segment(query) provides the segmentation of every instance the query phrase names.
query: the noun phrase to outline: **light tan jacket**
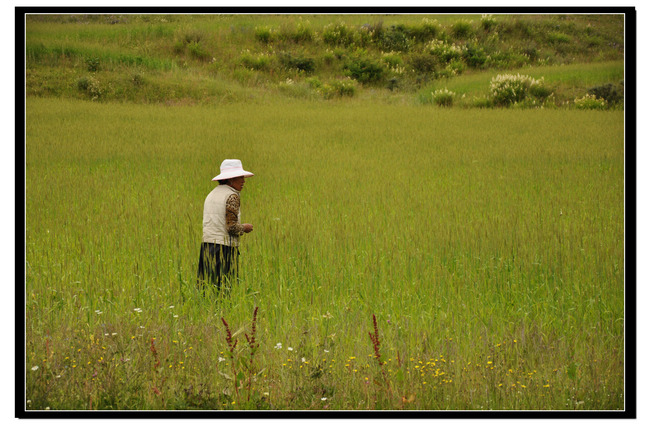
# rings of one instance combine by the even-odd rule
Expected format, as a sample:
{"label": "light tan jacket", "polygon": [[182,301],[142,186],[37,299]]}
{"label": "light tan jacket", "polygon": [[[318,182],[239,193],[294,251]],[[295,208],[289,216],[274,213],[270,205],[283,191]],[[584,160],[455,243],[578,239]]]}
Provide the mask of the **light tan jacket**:
{"label": "light tan jacket", "polygon": [[[208,195],[205,199],[203,217],[203,242],[221,244],[235,247],[239,245],[239,237],[230,235],[227,230],[226,221],[226,202],[232,194],[240,194],[237,190],[227,185],[217,185]],[[240,223],[241,217],[241,210],[238,214],[238,223]]]}

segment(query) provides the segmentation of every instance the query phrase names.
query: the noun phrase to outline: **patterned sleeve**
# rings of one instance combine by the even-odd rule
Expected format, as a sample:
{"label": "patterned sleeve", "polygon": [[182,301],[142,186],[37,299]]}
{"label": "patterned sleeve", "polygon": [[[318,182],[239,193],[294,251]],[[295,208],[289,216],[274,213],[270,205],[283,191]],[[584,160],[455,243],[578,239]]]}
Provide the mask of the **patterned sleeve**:
{"label": "patterned sleeve", "polygon": [[238,215],[240,207],[240,200],[239,195],[233,194],[226,200],[226,228],[228,232],[231,236],[241,236],[244,232],[243,227],[238,221]]}

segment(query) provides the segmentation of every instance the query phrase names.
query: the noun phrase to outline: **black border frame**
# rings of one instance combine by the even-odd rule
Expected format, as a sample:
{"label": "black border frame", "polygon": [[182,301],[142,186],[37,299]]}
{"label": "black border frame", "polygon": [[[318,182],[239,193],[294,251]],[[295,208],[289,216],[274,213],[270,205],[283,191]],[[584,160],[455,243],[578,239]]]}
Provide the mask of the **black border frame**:
{"label": "black border frame", "polygon": [[636,99],[637,16],[635,7],[501,7],[495,6],[473,7],[212,7],[15,7],[15,111],[16,123],[15,152],[16,156],[15,215],[16,224],[15,255],[25,257],[25,236],[18,233],[25,232],[25,151],[26,145],[25,66],[24,57],[26,45],[26,14],[143,14],[147,13],[166,14],[329,14],[337,15],[354,14],[449,14],[493,13],[506,14],[625,14],[625,20],[625,270],[625,409],[618,411],[558,411],[554,410],[490,411],[403,411],[295,411],[291,410],[251,411],[160,411],[154,410],[132,411],[36,411],[24,409],[25,383],[25,365],[24,348],[25,318],[24,281],[26,273],[25,261],[17,258],[15,289],[16,296],[15,371],[15,418],[22,419],[191,419],[263,419],[376,419],[383,418],[408,419],[635,419],[637,415],[637,353],[636,232],[636,187],[637,177],[636,164],[637,142]]}

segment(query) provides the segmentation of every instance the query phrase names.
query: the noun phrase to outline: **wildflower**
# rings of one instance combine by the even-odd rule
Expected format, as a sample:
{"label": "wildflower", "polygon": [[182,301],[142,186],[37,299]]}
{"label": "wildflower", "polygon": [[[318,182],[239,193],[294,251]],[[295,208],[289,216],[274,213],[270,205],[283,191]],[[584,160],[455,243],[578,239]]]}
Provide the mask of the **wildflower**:
{"label": "wildflower", "polygon": [[326,397],[322,397],[321,400],[321,401],[325,401],[328,399]]}
{"label": "wildflower", "polygon": [[302,356],[301,360],[304,364],[306,361],[307,360],[303,357]]}
{"label": "wildflower", "polygon": [[133,311],[140,313],[142,312],[142,309],[138,308],[135,308]]}
{"label": "wildflower", "polygon": [[295,350],[291,347],[288,347],[287,350],[291,351]]}
{"label": "wildflower", "polygon": [[276,349],[281,349],[282,347],[282,343],[278,343],[273,347]]}
{"label": "wildflower", "polygon": [[40,368],[37,366],[35,366],[31,368],[32,371],[36,371]]}
{"label": "wildflower", "polygon": [[222,357],[218,357],[218,362],[222,362],[226,360],[226,359]]}
{"label": "wildflower", "polygon": [[172,305],[168,307],[171,309],[172,309],[175,307]]}

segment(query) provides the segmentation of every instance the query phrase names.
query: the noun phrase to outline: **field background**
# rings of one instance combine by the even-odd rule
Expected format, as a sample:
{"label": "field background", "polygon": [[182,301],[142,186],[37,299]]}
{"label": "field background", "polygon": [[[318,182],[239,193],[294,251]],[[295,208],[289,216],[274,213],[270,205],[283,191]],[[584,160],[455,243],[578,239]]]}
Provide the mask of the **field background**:
{"label": "field background", "polygon": [[[170,87],[157,86],[161,98],[119,99],[116,67],[103,67],[91,76],[107,85],[99,98],[80,90],[78,81],[90,75],[83,51],[56,57],[44,42],[30,62],[30,44],[41,32],[62,35],[52,46],[111,40],[133,24],[100,22],[83,24],[39,22],[27,26],[26,219],[26,407],[30,409],[428,409],[620,410],[624,408],[624,113],[619,104],[596,110],[578,110],[569,103],[593,86],[621,81],[624,63],[610,51],[595,63],[555,61],[521,69],[552,86],[557,98],[543,109],[477,109],[460,97],[486,99],[494,69],[467,70],[455,78],[432,77],[420,85],[392,91],[380,84],[356,85],[353,97],[328,98],[307,84],[298,92],[292,86],[311,78],[298,73],[267,81],[263,72],[245,86],[239,78],[206,80],[206,89],[224,85],[231,97],[216,104],[217,90],[204,99],[191,92],[168,98]],[[254,174],[243,190],[243,220],[256,226],[242,243],[242,281],[228,298],[204,297],[194,288],[203,202],[222,158],[240,158]],[[426,101],[426,95],[442,83],[459,93],[451,110]],[[175,35],[173,27],[136,21],[135,31]],[[173,82],[166,73],[151,70],[144,82]],[[211,20],[184,22],[182,28],[218,28]],[[256,28],[242,16],[234,28]],[[229,37],[243,33],[224,26]],[[195,71],[208,66],[197,58]],[[141,89],[131,95],[155,94]],[[238,343],[233,349],[227,330]]]}

